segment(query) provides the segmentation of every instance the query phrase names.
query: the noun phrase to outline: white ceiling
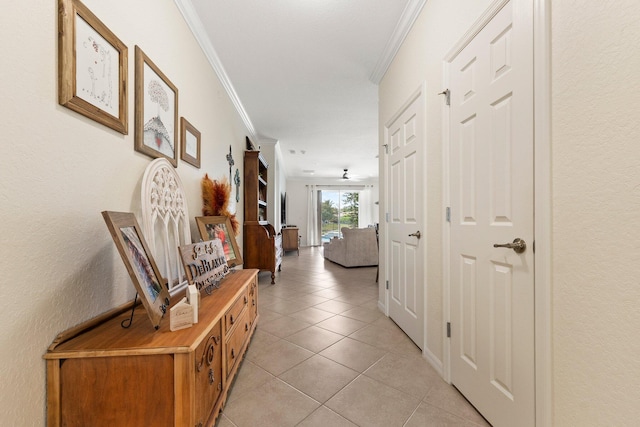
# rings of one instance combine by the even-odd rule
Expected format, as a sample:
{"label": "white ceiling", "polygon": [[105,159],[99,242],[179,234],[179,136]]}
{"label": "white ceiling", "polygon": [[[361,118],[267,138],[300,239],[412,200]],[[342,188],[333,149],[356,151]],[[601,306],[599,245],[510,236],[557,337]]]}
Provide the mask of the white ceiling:
{"label": "white ceiling", "polygon": [[377,85],[422,6],[425,0],[175,0],[217,72],[248,127],[256,145],[275,140],[279,141],[287,178],[340,178],[347,167],[352,178],[378,178],[378,120]]}

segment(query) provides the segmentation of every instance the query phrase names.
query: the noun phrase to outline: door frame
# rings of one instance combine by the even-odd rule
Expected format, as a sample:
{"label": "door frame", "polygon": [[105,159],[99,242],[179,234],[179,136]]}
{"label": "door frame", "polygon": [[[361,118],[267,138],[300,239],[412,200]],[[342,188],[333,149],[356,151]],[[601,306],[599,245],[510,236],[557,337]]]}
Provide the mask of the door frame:
{"label": "door frame", "polygon": [[[533,47],[534,157],[534,232],[535,250],[534,283],[535,397],[535,426],[544,427],[552,425],[552,320],[551,290],[552,276],[551,258],[552,216],[551,168],[551,31],[550,0],[532,0]],[[443,214],[443,350],[443,374],[446,381],[451,384],[451,353],[450,340],[447,336],[447,324],[451,319],[451,284],[450,271],[451,227]],[[495,0],[443,59],[443,84],[446,89],[449,85],[449,64],[453,59],[486,24],[510,0]],[[443,155],[443,199],[442,213],[450,204],[450,115],[449,108],[443,100],[442,121]]]}

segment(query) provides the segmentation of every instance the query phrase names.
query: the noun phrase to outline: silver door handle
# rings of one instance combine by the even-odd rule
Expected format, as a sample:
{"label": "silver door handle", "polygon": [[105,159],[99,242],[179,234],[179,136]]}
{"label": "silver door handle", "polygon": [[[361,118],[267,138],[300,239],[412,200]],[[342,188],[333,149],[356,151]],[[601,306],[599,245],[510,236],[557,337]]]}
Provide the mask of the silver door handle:
{"label": "silver door handle", "polygon": [[519,238],[515,238],[517,239],[514,239],[513,243],[500,244],[494,244],[493,247],[496,248],[502,247],[512,249],[517,253],[519,254],[523,253],[526,249],[526,245],[525,241]]}
{"label": "silver door handle", "polygon": [[411,237],[413,236],[419,239],[421,238],[421,233],[422,232],[418,231],[417,232],[409,234],[408,236]]}

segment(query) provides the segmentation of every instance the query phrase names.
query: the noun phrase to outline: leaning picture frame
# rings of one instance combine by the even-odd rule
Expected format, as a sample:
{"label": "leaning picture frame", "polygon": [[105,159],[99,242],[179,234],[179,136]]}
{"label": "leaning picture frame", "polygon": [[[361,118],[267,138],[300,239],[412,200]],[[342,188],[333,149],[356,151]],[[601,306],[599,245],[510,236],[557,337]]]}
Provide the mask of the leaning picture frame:
{"label": "leaning picture frame", "polygon": [[182,160],[194,166],[199,169],[200,167],[201,134],[186,118],[182,117],[181,120],[181,143],[180,156]]}
{"label": "leaning picture frame", "polygon": [[58,0],[58,100],[59,104],[123,134],[128,134],[127,82],[128,64],[128,48],[118,37],[79,0]]}
{"label": "leaning picture frame", "polygon": [[230,218],[226,216],[204,216],[195,218],[200,234],[202,240],[206,241],[211,240],[216,238],[220,239],[227,259],[227,264],[230,268],[241,265],[243,262],[241,253],[237,244],[235,234],[232,227]]}
{"label": "leaning picture frame", "polygon": [[170,296],[167,286],[160,273],[133,213],[121,212],[103,211],[102,215],[138,294],[155,329],[159,328],[161,320],[169,308],[170,302]]}
{"label": "leaning picture frame", "polygon": [[179,136],[178,107],[178,90],[143,51],[139,46],[135,46],[135,129],[134,144],[135,150],[153,158],[164,157],[175,167],[177,167]]}

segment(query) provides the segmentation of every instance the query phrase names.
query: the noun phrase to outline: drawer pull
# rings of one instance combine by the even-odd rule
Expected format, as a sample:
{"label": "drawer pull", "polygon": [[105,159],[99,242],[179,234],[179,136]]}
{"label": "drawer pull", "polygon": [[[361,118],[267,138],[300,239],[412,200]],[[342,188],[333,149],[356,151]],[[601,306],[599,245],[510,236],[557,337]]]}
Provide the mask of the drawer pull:
{"label": "drawer pull", "polygon": [[210,369],[209,372],[209,381],[210,385],[213,385],[215,381],[213,369]]}
{"label": "drawer pull", "polygon": [[256,302],[254,298],[252,301],[252,305],[255,306],[256,304]]}
{"label": "drawer pull", "polygon": [[231,349],[231,358],[234,359],[235,359],[235,353],[234,349]]}
{"label": "drawer pull", "polygon": [[244,304],[246,305],[248,303],[248,299],[246,295],[244,297]]}
{"label": "drawer pull", "polygon": [[248,332],[249,330],[249,326],[246,322],[245,324],[245,332]]}
{"label": "drawer pull", "polygon": [[230,324],[233,325],[235,321],[233,315],[230,315]]}

